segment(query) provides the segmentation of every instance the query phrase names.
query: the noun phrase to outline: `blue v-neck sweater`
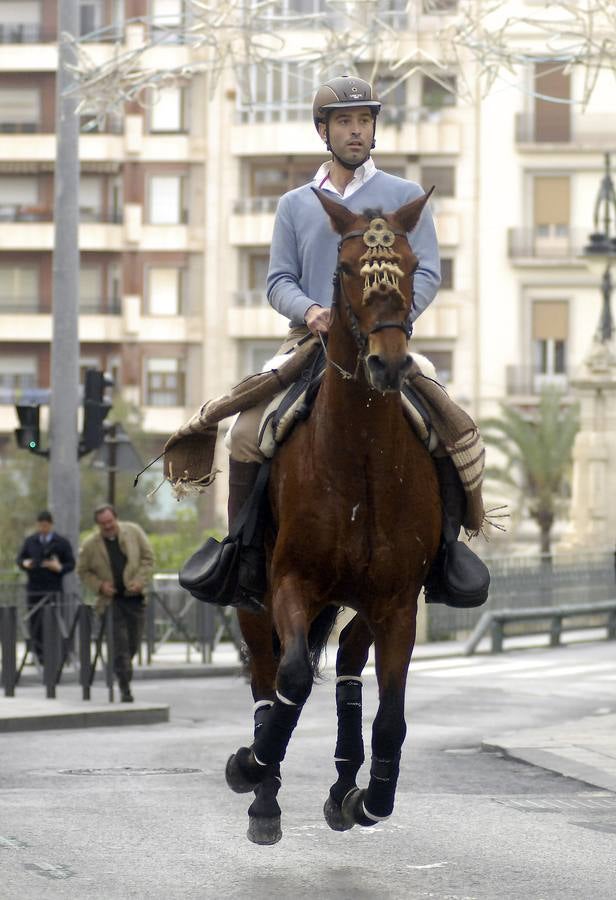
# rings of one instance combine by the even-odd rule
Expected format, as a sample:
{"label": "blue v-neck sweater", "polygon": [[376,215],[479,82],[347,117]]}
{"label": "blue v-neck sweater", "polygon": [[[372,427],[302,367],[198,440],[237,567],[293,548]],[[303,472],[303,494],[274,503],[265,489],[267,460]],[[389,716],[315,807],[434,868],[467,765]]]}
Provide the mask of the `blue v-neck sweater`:
{"label": "blue v-neck sweater", "polygon": [[[306,311],[314,302],[326,307],[331,306],[333,288],[332,277],[336,266],[338,236],[334,233],[329,218],[311,188],[311,183],[284,194],[279,202],[274,227],[267,280],[267,297],[273,308],[289,319],[292,326],[303,324]],[[413,322],[433,300],[440,284],[440,266],[437,239],[430,209],[426,206],[417,225],[409,235],[409,240],[419,263],[414,275],[414,305],[410,318]],[[335,196],[337,200],[354,212],[378,208],[390,213],[424,193],[418,184],[379,171],[346,199]]]}

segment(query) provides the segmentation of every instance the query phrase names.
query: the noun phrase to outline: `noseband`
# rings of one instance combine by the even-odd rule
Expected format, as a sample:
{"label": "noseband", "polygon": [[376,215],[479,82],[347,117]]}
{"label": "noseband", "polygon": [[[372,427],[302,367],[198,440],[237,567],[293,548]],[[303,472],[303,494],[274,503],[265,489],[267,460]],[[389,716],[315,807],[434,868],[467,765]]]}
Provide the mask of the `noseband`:
{"label": "noseband", "polygon": [[[347,373],[334,363],[332,363],[345,377],[356,378],[361,362],[365,360],[368,341],[370,336],[383,330],[393,328],[401,330],[407,339],[411,337],[412,329],[406,321],[402,322],[383,321],[378,323],[364,335],[360,327],[359,320],[352,307],[345,290],[343,279],[343,272],[340,262],[340,254],[344,241],[361,236],[368,248],[368,252],[373,258],[379,254],[379,249],[383,248],[392,256],[391,248],[396,236],[407,237],[406,232],[399,230],[391,229],[383,218],[372,218],[367,229],[360,229],[349,232],[342,236],[338,244],[338,257],[333,279],[334,289],[333,308],[337,305],[338,298],[342,301],[348,318],[350,329],[358,349],[357,367],[354,374]],[[396,287],[395,274],[389,278],[391,285]],[[390,266],[390,271],[400,271],[394,266]],[[382,283],[387,283],[387,273],[384,277]],[[370,277],[366,275],[366,286]]]}

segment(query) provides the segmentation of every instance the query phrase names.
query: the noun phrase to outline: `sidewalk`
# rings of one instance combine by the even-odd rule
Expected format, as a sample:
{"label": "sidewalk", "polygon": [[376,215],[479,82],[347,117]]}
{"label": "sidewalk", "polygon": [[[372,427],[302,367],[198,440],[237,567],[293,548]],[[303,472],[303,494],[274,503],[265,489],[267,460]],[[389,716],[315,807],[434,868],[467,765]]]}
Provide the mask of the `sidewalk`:
{"label": "sidewalk", "polygon": [[499,749],[508,757],[534,765],[606,790],[616,792],[616,714],[586,716],[581,719],[543,728],[522,730],[484,739],[481,747],[488,750]]}

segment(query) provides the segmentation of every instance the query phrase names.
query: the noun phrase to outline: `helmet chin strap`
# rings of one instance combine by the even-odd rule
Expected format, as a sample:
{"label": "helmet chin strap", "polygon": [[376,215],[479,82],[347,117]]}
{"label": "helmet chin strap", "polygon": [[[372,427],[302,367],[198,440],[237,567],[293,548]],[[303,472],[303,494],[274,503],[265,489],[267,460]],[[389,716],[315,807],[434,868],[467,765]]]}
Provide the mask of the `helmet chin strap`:
{"label": "helmet chin strap", "polygon": [[[329,134],[329,117],[325,120],[326,132],[326,148],[340,165],[349,171],[354,171],[365,163],[370,158],[370,152],[360,162],[354,163],[348,163],[339,156],[335,152],[331,146]],[[375,149],[376,120],[376,116],[373,114],[373,138],[370,150]]]}

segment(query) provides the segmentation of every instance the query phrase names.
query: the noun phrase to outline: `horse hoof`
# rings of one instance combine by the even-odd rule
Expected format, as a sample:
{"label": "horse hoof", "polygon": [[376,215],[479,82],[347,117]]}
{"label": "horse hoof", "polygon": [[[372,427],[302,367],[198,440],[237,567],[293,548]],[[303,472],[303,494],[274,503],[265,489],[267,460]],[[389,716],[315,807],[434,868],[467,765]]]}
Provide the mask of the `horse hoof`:
{"label": "horse hoof", "polygon": [[246,770],[247,770],[251,751],[246,747],[241,747],[236,753],[231,755],[226,763],[225,776],[226,781],[231,790],[237,793],[247,793],[255,790],[260,782],[251,780]]}
{"label": "horse hoof", "polygon": [[351,829],[355,823],[354,821],[349,822],[343,815],[342,809],[341,805],[335,802],[329,794],[324,805],[323,812],[326,822],[330,828],[335,831],[342,832]]}
{"label": "horse hoof", "polygon": [[281,820],[281,816],[267,817],[263,817],[249,816],[249,824],[247,832],[247,836],[250,841],[256,844],[263,845],[272,845],[280,841],[282,837]]}
{"label": "horse hoof", "polygon": [[365,815],[363,805],[366,793],[366,790],[355,787],[348,792],[343,801],[341,810],[343,819],[349,828],[356,824],[366,827],[370,827],[378,823],[371,819]]}

